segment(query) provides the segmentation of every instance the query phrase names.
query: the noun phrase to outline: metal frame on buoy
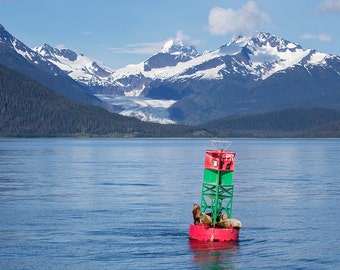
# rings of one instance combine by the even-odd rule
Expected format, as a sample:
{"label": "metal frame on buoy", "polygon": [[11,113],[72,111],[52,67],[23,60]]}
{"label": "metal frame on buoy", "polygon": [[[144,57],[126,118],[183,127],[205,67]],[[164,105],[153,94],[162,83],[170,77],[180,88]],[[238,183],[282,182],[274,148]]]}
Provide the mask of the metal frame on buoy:
{"label": "metal frame on buoy", "polygon": [[[230,219],[232,216],[232,209],[233,191],[234,189],[233,182],[235,152],[227,152],[219,145],[217,143],[221,144],[221,141],[210,141],[217,147],[220,147],[216,150],[207,150],[206,153],[205,159],[204,180],[202,185],[201,202],[201,212],[211,211],[212,220],[212,224],[215,225],[218,217],[223,214],[227,214]],[[222,141],[226,145],[230,146],[231,142],[227,141]]]}

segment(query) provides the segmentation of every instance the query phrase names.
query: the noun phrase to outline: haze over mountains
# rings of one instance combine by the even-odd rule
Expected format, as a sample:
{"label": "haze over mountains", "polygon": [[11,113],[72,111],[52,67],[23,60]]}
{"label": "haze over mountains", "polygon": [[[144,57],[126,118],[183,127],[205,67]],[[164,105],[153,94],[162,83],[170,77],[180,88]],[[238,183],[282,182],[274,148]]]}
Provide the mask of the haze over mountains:
{"label": "haze over mountains", "polygon": [[31,49],[9,33],[0,24],[0,64],[20,72],[73,100],[89,104],[102,106],[110,111],[152,122],[195,125],[235,115],[244,116],[256,113],[265,113],[289,108],[322,109],[340,109],[340,56],[326,54],[310,49],[304,49],[299,45],[268,33],[257,32],[254,36],[236,36],[229,42],[212,51],[198,53],[194,47],[170,41],[165,44],[162,51],[139,64],[133,64],[114,71],[97,60],[71,50],[54,48],[47,44]]}

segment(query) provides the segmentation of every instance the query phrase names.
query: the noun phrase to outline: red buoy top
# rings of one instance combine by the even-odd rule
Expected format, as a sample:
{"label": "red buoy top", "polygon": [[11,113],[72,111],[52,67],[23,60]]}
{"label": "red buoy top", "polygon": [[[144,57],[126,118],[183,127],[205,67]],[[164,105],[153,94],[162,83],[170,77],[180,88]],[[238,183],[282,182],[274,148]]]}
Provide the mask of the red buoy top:
{"label": "red buoy top", "polygon": [[205,169],[215,170],[230,171],[234,171],[234,165],[235,153],[233,152],[225,152],[222,150],[206,150],[205,165]]}

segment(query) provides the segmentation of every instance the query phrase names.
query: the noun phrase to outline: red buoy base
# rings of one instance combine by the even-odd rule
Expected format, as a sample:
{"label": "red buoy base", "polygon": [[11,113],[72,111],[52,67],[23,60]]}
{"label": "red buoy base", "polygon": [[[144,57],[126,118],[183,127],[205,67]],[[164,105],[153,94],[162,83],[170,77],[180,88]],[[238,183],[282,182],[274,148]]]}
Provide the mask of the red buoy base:
{"label": "red buoy base", "polygon": [[201,241],[238,241],[239,235],[239,230],[240,229],[231,227],[226,229],[222,228],[211,227],[201,224],[193,225],[195,224],[190,224],[189,231],[189,238]]}

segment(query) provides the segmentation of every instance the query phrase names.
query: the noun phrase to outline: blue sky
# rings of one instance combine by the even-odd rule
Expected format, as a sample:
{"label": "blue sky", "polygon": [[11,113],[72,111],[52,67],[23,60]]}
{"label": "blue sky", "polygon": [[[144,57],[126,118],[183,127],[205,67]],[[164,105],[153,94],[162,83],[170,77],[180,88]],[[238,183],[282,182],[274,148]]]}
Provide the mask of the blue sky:
{"label": "blue sky", "polygon": [[325,53],[340,55],[340,0],[198,0],[122,0],[0,0],[0,22],[10,33],[30,47],[40,46],[46,43],[52,46],[68,48],[99,60],[114,69],[141,62],[145,60],[162,49],[162,45],[169,39],[174,39],[188,45],[195,45],[199,53],[207,50],[213,50],[230,41],[233,35],[263,31],[282,37],[290,41],[298,43],[305,49],[312,48]]}

